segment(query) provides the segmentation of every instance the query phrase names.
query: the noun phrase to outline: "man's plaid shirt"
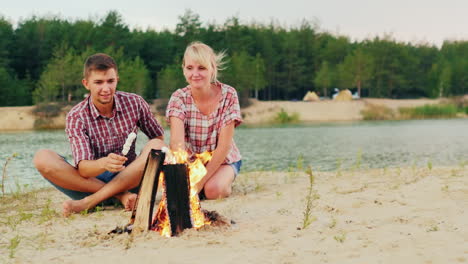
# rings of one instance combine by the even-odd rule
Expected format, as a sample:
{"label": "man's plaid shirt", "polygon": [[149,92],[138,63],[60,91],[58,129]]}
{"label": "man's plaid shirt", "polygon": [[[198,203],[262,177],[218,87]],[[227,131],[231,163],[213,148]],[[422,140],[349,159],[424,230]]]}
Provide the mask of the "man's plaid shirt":
{"label": "man's plaid shirt", "polygon": [[[72,154],[75,162],[76,167],[81,160],[95,160],[113,153],[121,154],[122,149],[128,135],[132,132],[137,133],[138,126],[150,139],[163,135],[164,131],[151,112],[149,106],[141,96],[135,94],[123,92],[116,92],[114,96],[114,107],[112,117],[108,118],[100,115],[97,109],[91,101],[89,96],[71,109],[66,118],[66,128],[65,130],[71,145]],[[127,155],[128,160],[125,165],[129,164],[136,158],[135,147],[135,139]]]}

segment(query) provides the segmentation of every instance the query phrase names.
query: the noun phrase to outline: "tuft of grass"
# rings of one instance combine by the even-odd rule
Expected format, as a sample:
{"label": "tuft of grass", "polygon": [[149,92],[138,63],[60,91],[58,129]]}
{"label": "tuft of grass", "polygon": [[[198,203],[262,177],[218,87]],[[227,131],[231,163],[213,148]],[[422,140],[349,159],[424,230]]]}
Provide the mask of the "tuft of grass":
{"label": "tuft of grass", "polygon": [[440,105],[426,105],[418,107],[407,107],[399,108],[400,115],[404,119],[415,119],[436,118],[450,118],[455,117],[457,113],[457,109],[456,105],[452,104],[442,104]]}
{"label": "tuft of grass", "polygon": [[10,161],[14,158],[18,156],[18,154],[17,153],[13,153],[11,156],[7,157],[7,158],[3,167],[2,174],[1,184],[0,185],[2,193],[2,197],[6,196],[5,195],[5,182],[7,175],[7,167]]}
{"label": "tuft of grass", "polygon": [[442,191],[447,192],[449,191],[449,186],[448,185],[444,185],[441,189]]}
{"label": "tuft of grass", "polygon": [[432,161],[429,159],[427,163],[427,166],[429,170],[432,170],[433,166]]}
{"label": "tuft of grass", "polygon": [[362,162],[362,149],[359,149],[357,153],[355,167],[354,165],[355,169],[360,169]]}
{"label": "tuft of grass", "polygon": [[336,163],[336,167],[337,175],[335,176],[339,177],[342,176],[342,170],[341,172],[343,160],[341,158],[337,158]]}
{"label": "tuft of grass", "polygon": [[16,237],[11,238],[8,247],[9,253],[9,257],[13,259],[16,252],[16,250],[20,243],[21,239],[19,235],[14,236]]}
{"label": "tuft of grass", "polygon": [[51,208],[51,201],[52,200],[48,199],[45,205],[42,209],[40,214],[39,221],[40,224],[47,222],[56,217],[60,215],[55,211],[55,210]]}
{"label": "tuft of grass", "polygon": [[42,251],[46,249],[47,249],[47,247],[48,243],[53,242],[55,241],[52,239],[47,231],[43,231],[45,232],[42,232],[33,237],[32,240],[36,242],[37,243],[33,246],[37,249],[36,250]]}
{"label": "tuft of grass", "polygon": [[295,112],[291,114],[290,114],[287,112],[282,108],[281,108],[280,112],[277,113],[273,120],[276,123],[282,124],[295,123],[299,121],[299,114]]}
{"label": "tuft of grass", "polygon": [[337,242],[342,243],[345,241],[346,237],[346,233],[343,232],[339,234],[334,236],[334,238]]}
{"label": "tuft of grass", "polygon": [[80,214],[84,216],[88,215],[89,213],[89,209],[86,209],[80,212]]}
{"label": "tuft of grass", "polygon": [[304,157],[301,153],[298,157],[296,162],[296,166],[297,170],[298,170],[302,171],[304,166]]}
{"label": "tuft of grass", "polygon": [[314,200],[318,199],[319,197],[315,192],[313,188],[315,178],[312,171],[312,169],[310,166],[306,169],[306,173],[309,177],[309,184],[308,192],[306,198],[306,206],[303,213],[302,229],[306,229],[312,222],[316,220],[316,218],[312,216],[312,212],[313,204]]}

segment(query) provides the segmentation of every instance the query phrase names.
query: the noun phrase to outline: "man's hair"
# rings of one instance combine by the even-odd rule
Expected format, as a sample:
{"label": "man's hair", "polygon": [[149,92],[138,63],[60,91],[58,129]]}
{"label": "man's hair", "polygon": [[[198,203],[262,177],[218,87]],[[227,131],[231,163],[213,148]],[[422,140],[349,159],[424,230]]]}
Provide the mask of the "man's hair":
{"label": "man's hair", "polygon": [[106,71],[110,69],[113,69],[118,73],[117,65],[114,60],[113,58],[106,54],[102,53],[98,53],[93,55],[92,55],[87,58],[84,65],[83,74],[84,79],[87,79],[92,71]]}

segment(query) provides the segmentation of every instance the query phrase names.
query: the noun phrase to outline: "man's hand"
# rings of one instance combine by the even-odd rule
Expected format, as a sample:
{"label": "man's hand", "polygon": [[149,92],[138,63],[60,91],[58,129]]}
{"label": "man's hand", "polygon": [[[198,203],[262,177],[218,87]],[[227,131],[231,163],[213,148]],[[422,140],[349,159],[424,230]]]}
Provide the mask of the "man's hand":
{"label": "man's hand", "polygon": [[112,172],[119,172],[126,168],[123,164],[127,161],[127,157],[119,155],[114,153],[110,153],[107,157],[105,157],[98,159],[98,160],[100,167],[107,171]]}

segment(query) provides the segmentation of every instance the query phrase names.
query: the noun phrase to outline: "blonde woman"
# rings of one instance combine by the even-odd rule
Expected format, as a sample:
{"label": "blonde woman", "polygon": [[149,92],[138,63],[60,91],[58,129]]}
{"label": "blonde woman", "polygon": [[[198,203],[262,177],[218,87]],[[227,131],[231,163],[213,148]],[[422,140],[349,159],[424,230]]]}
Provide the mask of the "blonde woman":
{"label": "blonde woman", "polygon": [[240,169],[242,163],[240,153],[233,139],[235,129],[242,121],[237,93],[234,88],[217,80],[218,72],[222,66],[223,53],[215,53],[211,47],[200,42],[194,42],[187,47],[184,56],[182,65],[185,78],[188,84],[185,88],[179,89],[172,94],[166,112],[166,117],[170,127],[170,146],[172,150],[186,149],[191,155],[208,151],[212,152],[213,156],[211,160],[207,165],[207,173],[201,181],[196,186],[201,198],[214,199],[227,197],[231,194],[232,184]]}

